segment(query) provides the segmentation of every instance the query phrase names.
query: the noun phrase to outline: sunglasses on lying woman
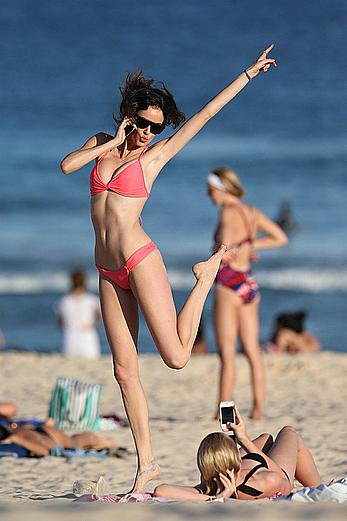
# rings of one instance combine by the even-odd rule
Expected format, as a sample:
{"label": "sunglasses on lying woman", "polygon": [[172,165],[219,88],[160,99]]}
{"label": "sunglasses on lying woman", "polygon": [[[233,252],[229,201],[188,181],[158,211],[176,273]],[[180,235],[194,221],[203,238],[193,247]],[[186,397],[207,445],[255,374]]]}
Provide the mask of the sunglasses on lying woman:
{"label": "sunglasses on lying woman", "polygon": [[153,134],[157,135],[161,133],[164,129],[166,124],[162,123],[156,123],[146,119],[138,115],[137,114],[134,118],[137,126],[138,128],[143,129],[149,127],[150,127],[150,132]]}

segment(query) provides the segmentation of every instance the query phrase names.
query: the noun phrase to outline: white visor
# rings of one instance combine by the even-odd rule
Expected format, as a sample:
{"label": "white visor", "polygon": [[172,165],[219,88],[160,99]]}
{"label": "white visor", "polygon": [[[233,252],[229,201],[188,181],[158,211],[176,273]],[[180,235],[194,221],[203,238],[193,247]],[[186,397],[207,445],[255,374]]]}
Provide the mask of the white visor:
{"label": "white visor", "polygon": [[223,191],[227,191],[226,187],[225,186],[218,176],[212,173],[208,175],[206,179],[207,184],[213,187]]}

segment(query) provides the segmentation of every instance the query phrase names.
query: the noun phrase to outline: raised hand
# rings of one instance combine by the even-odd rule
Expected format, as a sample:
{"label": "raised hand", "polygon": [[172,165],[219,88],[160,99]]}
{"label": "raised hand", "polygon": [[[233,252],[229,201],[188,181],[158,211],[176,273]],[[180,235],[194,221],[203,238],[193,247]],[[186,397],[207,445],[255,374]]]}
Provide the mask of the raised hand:
{"label": "raised hand", "polygon": [[234,408],[235,412],[235,422],[228,422],[227,425],[228,430],[230,430],[234,431],[235,435],[240,442],[244,440],[249,440],[248,435],[246,431],[246,428],[245,423],[238,409],[235,404]]}
{"label": "raised hand", "polygon": [[265,72],[272,66],[277,67],[276,60],[268,57],[268,55],[274,47],[274,44],[272,44],[263,51],[256,62],[252,65],[246,69],[248,75],[252,78],[256,77],[260,71]]}

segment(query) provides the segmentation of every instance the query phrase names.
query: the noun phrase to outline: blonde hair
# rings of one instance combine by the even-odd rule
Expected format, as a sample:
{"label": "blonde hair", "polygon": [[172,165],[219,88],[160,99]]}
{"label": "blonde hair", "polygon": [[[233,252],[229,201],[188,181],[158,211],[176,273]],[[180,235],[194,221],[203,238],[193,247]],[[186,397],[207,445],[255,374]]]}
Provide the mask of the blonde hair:
{"label": "blonde hair", "polygon": [[[238,449],[236,443],[227,435],[220,432],[214,432],[205,437],[200,444],[197,454],[197,464],[201,474],[201,478],[206,488],[206,494],[211,495],[216,495],[217,491],[217,484],[215,478],[219,478],[219,472],[229,477],[227,470],[234,472],[235,479],[240,469],[241,461]],[[231,497],[237,497],[236,484],[235,489]]]}
{"label": "blonde hair", "polygon": [[214,169],[213,168],[212,173],[214,174],[221,180],[225,187],[228,192],[239,198],[243,198],[246,192],[241,183],[237,175],[234,171],[227,167],[218,167]]}

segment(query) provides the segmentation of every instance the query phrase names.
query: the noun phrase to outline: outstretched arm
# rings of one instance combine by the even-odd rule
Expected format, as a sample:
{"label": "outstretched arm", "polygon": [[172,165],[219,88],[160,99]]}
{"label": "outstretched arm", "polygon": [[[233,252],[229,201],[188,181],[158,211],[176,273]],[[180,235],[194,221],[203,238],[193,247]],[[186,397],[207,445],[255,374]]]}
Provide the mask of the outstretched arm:
{"label": "outstretched arm", "polygon": [[155,488],[154,493],[154,497],[160,497],[170,499],[193,500],[201,500],[206,501],[211,497],[207,495],[199,493],[199,492],[196,488],[188,486],[184,486],[167,484],[161,484]]}
{"label": "outstretched arm", "polygon": [[274,45],[272,44],[261,54],[257,61],[243,72],[224,89],[212,99],[198,112],[193,116],[170,138],[161,142],[157,146],[161,146],[159,162],[161,163],[161,167],[180,151],[203,127],[210,119],[214,116],[227,104],[248,84],[250,80],[256,77],[260,71],[266,72],[271,65],[277,66],[275,59],[268,58],[268,53],[273,49]]}

